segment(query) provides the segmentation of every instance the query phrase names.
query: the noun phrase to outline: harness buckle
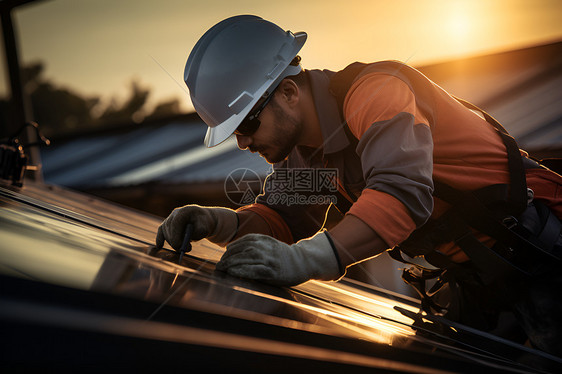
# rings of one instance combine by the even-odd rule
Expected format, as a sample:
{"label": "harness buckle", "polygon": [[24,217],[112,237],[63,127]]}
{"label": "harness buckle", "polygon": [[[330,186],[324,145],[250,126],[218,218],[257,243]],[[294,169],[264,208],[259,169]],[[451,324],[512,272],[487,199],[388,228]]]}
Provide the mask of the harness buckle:
{"label": "harness buckle", "polygon": [[515,227],[519,224],[519,221],[513,216],[509,216],[502,219],[502,224],[509,229],[511,229]]}

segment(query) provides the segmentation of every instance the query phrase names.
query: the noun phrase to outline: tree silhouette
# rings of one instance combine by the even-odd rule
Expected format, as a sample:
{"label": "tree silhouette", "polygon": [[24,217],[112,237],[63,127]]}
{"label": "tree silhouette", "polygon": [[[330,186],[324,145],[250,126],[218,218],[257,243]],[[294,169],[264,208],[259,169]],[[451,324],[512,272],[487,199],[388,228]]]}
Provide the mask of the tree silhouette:
{"label": "tree silhouette", "polygon": [[[22,67],[22,79],[24,90],[29,97],[32,111],[32,119],[40,124],[42,132],[48,137],[56,137],[64,134],[128,123],[139,123],[146,119],[156,119],[180,113],[179,99],[174,99],[158,103],[150,113],[145,107],[150,94],[150,89],[142,86],[138,80],[132,80],[130,84],[130,95],[121,103],[114,99],[104,106],[100,108],[102,101],[99,96],[86,96],[71,88],[65,87],[51,81],[44,77],[45,66],[43,62],[37,61]],[[6,108],[8,103],[4,100],[0,100],[0,108]]]}
{"label": "tree silhouette", "polygon": [[84,97],[70,89],[59,87],[51,82],[43,78],[44,65],[40,62],[36,62],[22,68],[22,79],[24,87],[24,91],[28,94],[30,100],[33,119],[40,124],[41,128],[45,135],[50,136],[55,136],[59,133],[66,133],[81,128],[86,128],[94,126],[92,114],[92,108],[99,103],[99,97]]}
{"label": "tree silhouette", "polygon": [[176,98],[168,101],[161,102],[155,106],[151,114],[147,115],[144,120],[150,120],[162,118],[172,115],[180,113],[180,101]]}
{"label": "tree silhouette", "polygon": [[143,108],[150,94],[149,90],[141,87],[137,81],[133,80],[131,83],[131,92],[129,98],[121,105],[118,104],[115,99],[112,100],[99,119],[104,122],[109,122],[113,123],[120,122],[124,122],[132,120],[135,122],[139,122],[143,118],[142,113]]}

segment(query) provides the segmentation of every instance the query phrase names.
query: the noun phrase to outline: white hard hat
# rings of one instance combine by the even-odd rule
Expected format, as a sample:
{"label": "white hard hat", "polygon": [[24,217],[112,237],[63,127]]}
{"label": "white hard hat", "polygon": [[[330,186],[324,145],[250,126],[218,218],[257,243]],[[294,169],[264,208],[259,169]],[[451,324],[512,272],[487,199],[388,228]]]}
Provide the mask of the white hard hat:
{"label": "white hard hat", "polygon": [[261,98],[268,95],[285,77],[298,74],[302,71],[302,66],[290,64],[304,44],[307,36],[304,32],[293,33],[285,31],[276,25],[259,17],[250,15],[233,16],[220,22],[207,31],[199,40],[189,55],[184,72],[184,80],[189,89],[192,102],[199,115],[209,127],[205,139],[205,146],[211,147],[223,142],[233,133],[242,121]]}

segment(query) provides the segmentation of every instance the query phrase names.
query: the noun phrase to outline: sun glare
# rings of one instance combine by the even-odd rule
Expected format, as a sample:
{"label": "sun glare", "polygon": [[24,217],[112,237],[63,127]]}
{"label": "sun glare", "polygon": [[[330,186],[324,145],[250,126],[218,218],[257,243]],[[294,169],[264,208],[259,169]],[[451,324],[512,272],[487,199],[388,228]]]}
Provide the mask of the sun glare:
{"label": "sun glare", "polygon": [[450,18],[449,22],[447,26],[448,31],[451,37],[453,37],[461,39],[465,39],[469,35],[471,26],[471,21],[467,15],[460,13]]}

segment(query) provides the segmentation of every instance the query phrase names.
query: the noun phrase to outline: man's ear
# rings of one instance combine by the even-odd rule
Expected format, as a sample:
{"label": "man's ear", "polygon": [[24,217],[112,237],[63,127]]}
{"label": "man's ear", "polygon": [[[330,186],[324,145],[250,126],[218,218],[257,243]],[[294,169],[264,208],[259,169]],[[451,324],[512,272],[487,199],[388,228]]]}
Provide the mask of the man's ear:
{"label": "man's ear", "polygon": [[276,91],[280,93],[285,101],[290,105],[295,105],[299,100],[301,93],[297,84],[293,80],[285,78],[281,82]]}

